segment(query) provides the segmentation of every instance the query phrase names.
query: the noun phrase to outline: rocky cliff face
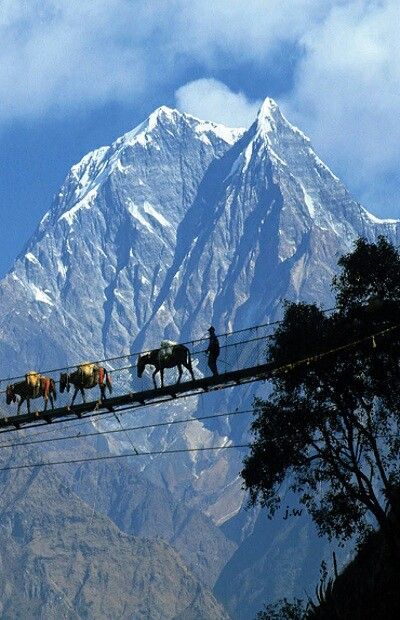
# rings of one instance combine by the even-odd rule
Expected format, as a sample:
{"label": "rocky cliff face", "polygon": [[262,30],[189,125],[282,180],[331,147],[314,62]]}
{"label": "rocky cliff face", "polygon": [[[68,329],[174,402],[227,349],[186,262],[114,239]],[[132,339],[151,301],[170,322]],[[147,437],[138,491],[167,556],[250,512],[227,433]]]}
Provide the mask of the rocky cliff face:
{"label": "rocky cliff face", "polygon": [[[0,505],[0,549],[0,615],[5,618],[32,618],[77,620],[81,618],[179,620],[185,618],[228,620],[228,616],[209,591],[187,568],[176,551],[160,539],[138,538],[124,533],[108,518],[99,514],[70,490],[56,473],[40,469],[0,472],[2,491]],[[2,459],[2,466],[14,464],[21,456],[20,448],[17,453]],[[38,457],[24,451],[24,459]]]}
{"label": "rocky cliff face", "polygon": [[[33,368],[52,368],[85,360],[107,358],[157,346],[163,337],[183,341],[202,336],[211,322],[222,332],[279,318],[282,299],[311,300],[329,306],[332,300],[329,286],[339,255],[350,250],[353,242],[360,234],[372,240],[382,233],[399,244],[400,226],[398,221],[378,220],[353,200],[341,182],[315,154],[307,137],[284,118],[275,102],[267,98],[250,130],[229,129],[165,108],[158,109],[144,123],[112,144],[88,154],[71,170],[53,204],[11,271],[0,284],[0,374],[4,377]],[[237,451],[219,451],[135,459],[128,463],[134,473],[198,516],[179,543],[188,562],[194,566],[200,556],[192,535],[201,512],[217,526],[228,525],[244,504],[239,474],[242,455]],[[221,445],[246,438],[248,418],[238,417],[217,422],[196,422],[135,432],[132,441],[141,450]],[[196,418],[199,414],[228,411],[250,406],[255,388],[246,387],[135,412],[124,414],[124,421],[139,425],[183,416]],[[144,501],[128,509],[111,495],[102,509],[121,525],[126,519],[125,510],[139,518],[137,508],[139,504],[148,523],[154,513]],[[125,436],[107,441],[102,448],[113,452],[133,451]],[[234,549],[226,538],[220,540],[223,561],[214,565],[212,582]],[[132,379],[129,371],[115,372],[115,388],[127,391]],[[180,513],[172,511],[169,540],[176,540]],[[245,518],[233,537],[238,544],[246,533]],[[114,421],[98,423],[99,430]],[[136,530],[143,534],[148,526]]]}
{"label": "rocky cliff face", "polygon": [[237,547],[213,522],[207,515],[183,502],[177,502],[173,494],[166,489],[155,485],[123,463],[117,462],[104,465],[88,464],[67,466],[60,471],[60,475],[73,492],[89,504],[95,511],[108,516],[122,531],[137,537],[162,538],[176,549],[189,569],[202,583],[212,588],[224,567]]}

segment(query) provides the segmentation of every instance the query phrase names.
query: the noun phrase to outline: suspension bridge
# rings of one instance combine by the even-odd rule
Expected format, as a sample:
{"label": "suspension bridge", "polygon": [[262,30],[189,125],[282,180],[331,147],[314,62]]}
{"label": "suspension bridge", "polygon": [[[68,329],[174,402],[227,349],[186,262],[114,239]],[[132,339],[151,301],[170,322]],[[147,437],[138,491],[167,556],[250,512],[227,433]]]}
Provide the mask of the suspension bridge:
{"label": "suspension bridge", "polygon": [[[327,356],[346,354],[357,347],[368,345],[376,350],[377,344],[400,329],[400,324],[392,325],[378,331],[318,353],[312,353],[307,357],[286,362],[281,366],[271,363],[265,363],[267,341],[272,335],[272,328],[277,322],[219,335],[222,342],[220,363],[230,369],[215,376],[209,376],[203,371],[206,364],[204,353],[207,340],[203,338],[183,344],[190,347],[195,369],[195,379],[158,388],[126,390],[128,384],[135,388],[138,381],[136,364],[131,362],[140,354],[134,353],[96,362],[106,364],[117,378],[116,384],[120,393],[108,399],[81,403],[72,406],[67,403],[65,394],[63,406],[47,411],[42,410],[23,414],[0,417],[0,434],[36,426],[43,426],[73,418],[80,418],[75,422],[71,422],[69,426],[92,420],[93,416],[104,415],[115,416],[121,428],[104,430],[104,434],[123,432],[128,436],[134,452],[115,454],[103,454],[78,458],[33,462],[18,464],[8,464],[0,468],[0,472],[5,471],[128,457],[138,457],[208,450],[235,449],[249,448],[251,444],[237,444],[225,443],[219,446],[206,446],[138,451],[126,431],[153,428],[173,424],[181,424],[201,420],[250,413],[251,410],[239,410],[202,416],[195,418],[177,419],[124,428],[117,412],[156,404],[172,402],[177,399],[206,393],[252,382],[271,379],[274,375],[293,371],[297,367],[317,363]],[[0,444],[0,448],[5,448],[94,436],[99,434],[96,428],[96,432],[79,432],[73,435],[36,439],[8,444]],[[132,363],[124,366],[115,367],[115,362],[120,362],[126,358]],[[47,374],[71,370],[70,367],[46,371]],[[24,377],[0,379],[1,382]],[[147,381],[152,381],[148,374]],[[43,435],[40,431],[35,436]]]}
{"label": "suspension bridge", "polygon": [[[96,363],[104,365],[113,376],[113,395],[105,399],[78,403],[71,406],[68,401],[72,398],[70,394],[58,394],[57,398],[61,405],[53,409],[41,410],[37,409],[28,413],[0,416],[0,433],[76,418],[91,417],[111,412],[116,413],[125,409],[154,405],[187,397],[267,379],[273,370],[272,364],[265,363],[267,343],[277,322],[273,322],[218,335],[220,346],[220,355],[218,359],[219,375],[209,376],[210,372],[207,366],[206,350],[208,343],[208,337],[198,339],[183,343],[189,348],[194,368],[195,380],[188,380],[189,374],[184,374],[181,383],[175,383],[176,375],[173,369],[165,371],[165,387],[154,388],[151,377],[151,372],[147,372],[140,380],[137,376],[136,362],[140,352],[130,353],[126,355],[96,361]],[[48,370],[41,373],[46,376],[52,376],[58,385],[60,372],[71,372],[77,368],[73,366]],[[2,378],[1,383],[10,383],[23,380],[25,376]],[[86,394],[94,394],[97,386]],[[31,410],[35,403],[40,401],[31,401]],[[4,389],[0,394],[5,395]]]}

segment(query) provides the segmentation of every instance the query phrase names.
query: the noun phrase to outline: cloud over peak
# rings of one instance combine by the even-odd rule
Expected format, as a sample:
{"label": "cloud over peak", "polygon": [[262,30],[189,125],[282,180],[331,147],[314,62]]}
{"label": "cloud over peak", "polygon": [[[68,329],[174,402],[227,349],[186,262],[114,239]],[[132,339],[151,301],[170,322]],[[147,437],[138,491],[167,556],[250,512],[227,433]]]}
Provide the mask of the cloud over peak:
{"label": "cloud over peak", "polygon": [[[248,126],[254,118],[260,102],[251,100],[243,85],[249,84],[248,73],[257,77],[257,93],[268,94],[268,80],[273,62],[290,47],[294,55],[291,79],[281,77],[279,103],[289,118],[310,135],[314,145],[335,171],[353,187],[376,186],[389,177],[394,188],[400,183],[399,128],[400,102],[400,50],[398,30],[400,7],[398,0],[228,0],[102,0],[60,2],[56,0],[2,0],[0,16],[0,124],[16,119],[43,116],[56,112],[64,116],[71,111],[86,111],[110,102],[144,104],[149,96],[157,91],[160,103],[175,90],[177,105],[185,111],[230,125]],[[229,76],[234,74],[236,79],[229,83]]]}
{"label": "cloud over peak", "polygon": [[230,127],[249,127],[254,121],[261,102],[250,102],[243,93],[234,93],[224,84],[214,78],[196,80],[188,83],[178,89],[175,94],[178,108],[183,112],[189,113],[202,119],[209,120],[220,123]]}

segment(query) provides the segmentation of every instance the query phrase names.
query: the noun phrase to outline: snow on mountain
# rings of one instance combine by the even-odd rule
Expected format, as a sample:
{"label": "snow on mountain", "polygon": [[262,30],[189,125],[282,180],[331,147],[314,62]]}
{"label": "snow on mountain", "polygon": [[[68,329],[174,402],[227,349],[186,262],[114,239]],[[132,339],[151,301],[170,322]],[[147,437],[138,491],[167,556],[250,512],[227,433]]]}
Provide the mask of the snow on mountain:
{"label": "snow on mountain", "polygon": [[[64,366],[84,360],[115,356],[145,347],[157,346],[162,336],[172,336],[163,329],[168,317],[160,318],[157,330],[144,335],[143,328],[159,298],[176,251],[176,236],[180,223],[193,203],[205,173],[243,134],[245,130],[231,129],[194,118],[163,107],[153,113],[147,121],[108,147],[103,147],[87,155],[71,169],[50,210],[43,218],[37,232],[0,286],[0,301],[3,311],[0,325],[1,355],[1,375],[23,374],[28,367],[41,369]],[[179,436],[167,427],[163,434],[141,433],[135,441],[144,451],[170,445],[183,447],[194,444],[196,439],[203,446],[223,445],[227,438],[209,431],[199,423],[181,427]],[[175,417],[183,411],[187,415],[195,412],[196,402],[160,408],[153,412],[153,418],[165,420],[167,414]],[[208,456],[198,460],[195,453],[184,460],[187,473],[178,491],[183,494],[199,462],[212,463]],[[123,436],[120,441],[110,440],[109,447],[113,452],[133,448]],[[150,460],[148,464],[150,478],[160,481],[159,467]],[[181,465],[177,463],[168,483],[175,487]],[[135,416],[136,423],[150,415],[147,411]],[[180,340],[179,327],[175,324],[173,337]]]}
{"label": "snow on mountain", "polygon": [[[331,304],[330,282],[340,255],[351,250],[353,242],[360,234],[373,241],[381,233],[400,243],[400,221],[378,219],[353,200],[342,183],[316,155],[308,138],[285,118],[275,102],[267,98],[250,130],[231,129],[162,107],[152,113],[146,121],[108,146],[93,151],[72,167],[53,204],[10,272],[0,284],[0,376],[24,373],[27,368],[44,369],[122,355],[157,346],[163,337],[183,341],[202,336],[212,322],[220,333],[273,320],[281,315],[283,299],[315,301],[322,305]],[[165,487],[180,501],[199,508],[221,525],[238,513],[243,501],[239,473],[242,455],[233,450],[131,461],[152,482]],[[245,437],[249,418],[239,421],[223,420],[216,424],[199,422],[136,432],[133,440],[142,450],[220,445]],[[253,386],[170,404],[126,414],[125,421],[137,424],[213,412],[234,410],[239,405],[251,406]],[[132,450],[125,437],[114,438],[108,449],[115,451]],[[120,376],[129,382],[129,373]]]}
{"label": "snow on mountain", "polygon": [[[165,107],[159,108],[143,123],[114,142],[89,153],[73,167],[37,231],[0,286],[1,317],[0,322],[0,374],[23,373],[27,367],[48,368],[76,363],[84,359],[102,359],[156,346],[163,337],[184,341],[203,334],[211,322],[222,332],[277,318],[283,298],[306,299],[329,304],[329,285],[339,254],[350,249],[354,239],[361,234],[373,239],[382,232],[397,240],[400,228],[397,221],[377,221],[350,197],[345,187],[314,153],[307,137],[288,122],[272,99],[266,99],[253,126],[247,132],[206,122]],[[215,436],[199,423],[197,431],[207,446],[228,440],[225,434]],[[179,435],[182,445],[193,445],[192,431],[186,430]],[[153,444],[148,433],[139,440],[149,449]],[[194,398],[185,405],[193,414],[198,404]],[[225,405],[236,400],[234,392],[220,401]],[[162,440],[167,444],[178,441],[175,434]],[[190,459],[198,477],[197,463]]]}
{"label": "snow on mountain", "polygon": [[[2,342],[17,349],[26,340],[27,355],[33,363],[46,366],[78,361],[81,353],[97,358],[119,351],[123,344],[128,351],[132,336],[138,333],[157,296],[163,282],[165,272],[172,260],[176,242],[176,230],[184,214],[193,201],[205,170],[232,145],[241,132],[200,121],[167,108],[160,108],[140,127],[119,139],[110,147],[104,147],[90,153],[72,168],[55,200],[52,209],[43,217],[37,232],[27,245],[26,252],[16,261],[13,271],[4,279],[1,290],[3,310],[12,314],[3,317],[4,325],[8,324],[20,300],[25,309],[13,328],[18,332],[11,336],[8,329],[2,329]],[[56,332],[69,334],[39,353],[28,341],[27,332],[39,337],[47,319],[56,326]],[[27,361],[17,354],[12,364],[13,370],[22,371]],[[48,336],[52,338],[55,329],[49,328]],[[52,312],[42,304],[53,305]],[[7,360],[5,373],[11,364]],[[88,327],[92,337],[87,338]]]}

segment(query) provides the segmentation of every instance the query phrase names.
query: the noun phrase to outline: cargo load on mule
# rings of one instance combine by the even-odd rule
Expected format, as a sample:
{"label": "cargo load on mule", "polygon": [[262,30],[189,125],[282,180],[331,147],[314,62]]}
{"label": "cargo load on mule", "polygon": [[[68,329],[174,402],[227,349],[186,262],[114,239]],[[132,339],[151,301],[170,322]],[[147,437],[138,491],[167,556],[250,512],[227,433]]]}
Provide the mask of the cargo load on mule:
{"label": "cargo load on mule", "polygon": [[42,375],[34,370],[29,370],[25,375],[25,380],[27,385],[32,391],[32,393],[37,393],[40,389],[40,380]]}
{"label": "cargo load on mule", "polygon": [[98,385],[100,389],[100,400],[103,401],[106,397],[106,387],[111,395],[112,389],[111,375],[104,367],[92,362],[83,362],[77,366],[77,369],[71,373],[60,373],[60,391],[62,394],[65,390],[69,392],[71,385],[75,388],[71,403],[73,406],[78,391],[80,391],[83,402],[86,402],[85,393],[85,389],[91,389]]}
{"label": "cargo load on mule", "polygon": [[27,410],[30,414],[30,400],[43,397],[45,404],[44,410],[46,411],[49,399],[53,410],[57,394],[56,393],[55,381],[51,377],[47,377],[35,371],[31,370],[25,374],[25,380],[7,386],[6,391],[6,400],[7,404],[15,403],[17,401],[17,397],[19,396],[17,414],[19,414],[22,403],[26,400],[27,402]]}

